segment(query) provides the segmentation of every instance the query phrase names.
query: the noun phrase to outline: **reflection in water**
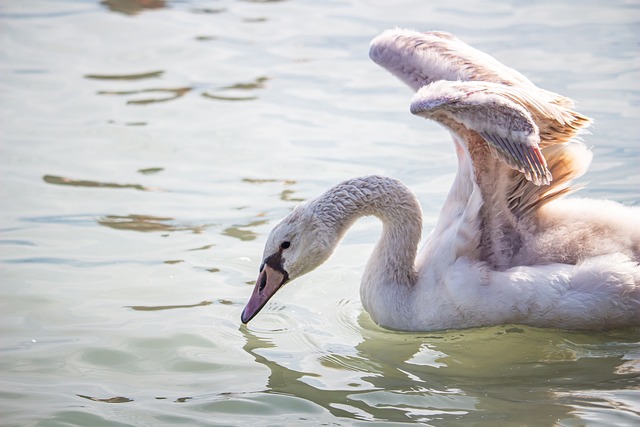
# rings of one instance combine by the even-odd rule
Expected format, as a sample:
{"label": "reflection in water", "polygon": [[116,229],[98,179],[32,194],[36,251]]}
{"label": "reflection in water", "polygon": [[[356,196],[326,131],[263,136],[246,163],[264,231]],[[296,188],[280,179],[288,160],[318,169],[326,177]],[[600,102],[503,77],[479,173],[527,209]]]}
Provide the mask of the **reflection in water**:
{"label": "reflection in water", "polygon": [[206,225],[192,226],[177,226],[164,223],[175,219],[168,217],[159,217],[147,215],[137,215],[133,214],[124,216],[112,215],[108,215],[99,219],[98,224],[118,230],[125,230],[143,232],[185,231],[186,230],[196,233],[201,233],[206,227]]}
{"label": "reflection in water", "polygon": [[152,71],[150,72],[132,74],[114,75],[88,74],[83,77],[88,79],[105,80],[137,80],[161,77],[165,71]]}
{"label": "reflection in water", "polygon": [[[150,88],[127,90],[102,90],[97,92],[98,95],[107,95],[124,96],[129,97],[135,95],[145,95],[137,99],[129,99],[126,104],[139,105],[143,105],[174,100],[182,97],[195,89],[194,87],[186,87],[168,88],[157,87]],[[202,92],[201,95],[206,98],[218,100],[233,101],[241,101],[254,100],[258,98],[256,95],[246,95],[247,92],[265,88],[265,84],[269,78],[262,76],[248,82],[241,82]],[[160,77],[164,71],[153,71],[144,73],[120,75],[109,75],[91,74],[85,75],[85,78],[101,80],[137,80]],[[213,38],[206,36],[202,37],[198,40],[210,40]],[[148,94],[163,95],[150,97],[149,98]]]}
{"label": "reflection in water", "polygon": [[303,198],[297,197],[292,197],[292,195],[296,192],[293,190],[286,189],[281,192],[280,199],[284,201],[297,202],[302,202],[306,199]]}
{"label": "reflection in water", "polygon": [[134,15],[144,10],[149,10],[158,9],[166,7],[166,0],[102,0],[100,4],[107,6],[112,11],[130,15]]}
{"label": "reflection in water", "polygon": [[[379,420],[386,421],[411,421],[407,415],[405,407],[400,398],[394,405],[386,405],[382,402],[375,403],[369,402],[364,397],[370,392],[381,389],[388,393],[393,392],[406,377],[400,370],[382,364],[362,351],[362,343],[356,347],[355,355],[352,348],[340,348],[345,354],[333,354],[328,351],[319,349],[309,350],[300,349],[296,352],[286,351],[288,357],[284,357],[283,350],[279,349],[278,334],[292,335],[294,331],[285,330],[255,334],[244,325],[241,330],[247,339],[244,349],[255,358],[256,362],[265,365],[270,371],[264,393],[270,393],[290,395],[311,401],[327,410],[336,417],[369,421]],[[389,347],[387,342],[384,351],[393,355],[396,360],[403,360],[397,346]],[[309,372],[292,368],[301,365],[308,367]],[[417,343],[410,352],[415,353],[418,348]],[[345,378],[344,382],[335,379],[330,377]]]}
{"label": "reflection in water", "polygon": [[215,246],[214,244],[211,244],[200,247],[186,250],[189,251],[194,251],[207,250]]}
{"label": "reflection in water", "polygon": [[207,93],[206,92],[202,94],[203,97],[216,100],[227,101],[246,101],[253,100],[257,99],[257,96],[234,96],[218,95]]}
{"label": "reflection in water", "polygon": [[[265,84],[268,78],[263,76],[260,76],[253,80],[254,81],[233,84],[216,89],[214,92],[224,92],[224,94],[214,93],[206,91],[202,93],[202,96],[210,99],[230,101],[244,101],[257,99],[257,96],[253,95],[248,96],[241,93],[245,92],[265,88]],[[234,94],[234,92],[238,92],[238,94]]]}
{"label": "reflection in water", "polygon": [[[638,348],[634,331],[625,338],[633,342],[611,343],[606,335],[569,334],[574,339],[569,346],[581,349],[582,357],[576,359],[575,352],[566,352],[567,340],[558,336],[557,332],[527,328],[494,327],[475,330],[434,333],[423,335],[382,330],[373,325],[365,313],[359,317],[361,341],[354,346],[325,343],[324,348],[313,348],[313,337],[320,333],[308,325],[302,330],[288,330],[254,331],[243,325],[241,331],[247,340],[243,348],[270,371],[264,392],[296,396],[316,403],[335,416],[369,421],[430,423],[439,421],[493,424],[522,421],[522,413],[531,413],[531,420],[540,419],[541,414],[554,422],[580,419],[576,408],[601,405],[637,413],[627,402],[611,402],[611,394],[603,392],[588,396],[576,396],[573,390],[583,384],[598,384],[598,390],[633,390],[637,385],[637,375],[619,373],[618,367],[626,363],[621,356],[629,353],[629,344]],[[287,348],[287,344],[296,340],[296,335],[309,336],[300,338],[308,348]],[[621,345],[620,357],[612,356],[612,346]],[[588,354],[595,346],[601,351]],[[505,387],[511,391],[505,396]]]}
{"label": "reflection in water", "polygon": [[222,13],[226,11],[226,8],[194,8],[190,10],[194,13],[207,14],[218,14]]}
{"label": "reflection in water", "polygon": [[163,171],[165,169],[161,167],[153,167],[149,168],[140,169],[136,172],[138,172],[145,175],[149,175],[158,173]]}
{"label": "reflection in water", "polygon": [[[295,185],[297,181],[288,179],[283,180],[269,179],[247,178],[243,178],[242,182],[254,184],[275,183],[280,182],[285,185]],[[298,197],[293,197],[293,194],[295,194],[295,190],[288,189],[284,189],[280,194],[280,200],[290,202],[302,202],[306,199]]]}
{"label": "reflection in water", "polygon": [[243,20],[241,21],[248,23],[259,23],[266,22],[267,20],[267,18],[263,17],[258,17],[254,18],[243,18]]}
{"label": "reflection in water", "polygon": [[336,416],[341,417],[349,417],[350,413],[339,408],[334,408],[333,403],[347,400],[348,393],[337,390],[326,391],[317,389],[301,380],[303,376],[310,374],[290,369],[271,360],[267,357],[262,355],[263,351],[278,347],[269,339],[260,337],[252,333],[253,332],[244,325],[240,328],[247,339],[244,349],[255,358],[255,361],[267,367],[270,371],[264,393],[281,393],[305,398],[313,396],[311,401],[322,406]]}
{"label": "reflection in water", "polygon": [[244,1],[252,3],[276,3],[281,2],[286,0],[244,0]]}
{"label": "reflection in water", "polygon": [[217,39],[218,37],[210,35],[203,35],[201,36],[196,36],[195,40],[196,39],[198,41],[212,41]]}
{"label": "reflection in water", "polygon": [[265,87],[265,83],[269,78],[262,76],[257,78],[253,81],[246,83],[238,83],[221,88],[221,90],[233,90],[235,89],[244,90],[261,89]]}
{"label": "reflection in water", "polygon": [[244,225],[235,225],[231,227],[224,229],[222,233],[223,234],[228,236],[237,238],[243,241],[249,241],[253,240],[257,237],[257,233],[249,230],[244,230],[243,228],[260,226],[265,224],[269,221],[265,220],[257,220]]}
{"label": "reflection in water", "polygon": [[138,90],[120,91],[99,91],[98,95],[125,95],[125,96],[151,93],[154,94],[165,94],[167,96],[157,97],[128,100],[127,104],[134,104],[142,105],[154,103],[170,101],[181,97],[190,92],[194,88],[188,87],[181,87],[179,88],[154,88]]}
{"label": "reflection in water", "polygon": [[26,240],[19,240],[3,239],[1,240],[0,241],[0,245],[5,245],[26,246],[33,246],[33,247],[37,246],[34,242]]}
{"label": "reflection in water", "polygon": [[291,185],[296,184],[296,180],[284,179],[286,180],[268,179],[248,178],[244,178],[243,177],[242,182],[254,184],[272,183],[281,182],[285,185]]}
{"label": "reflection in water", "polygon": [[134,189],[144,191],[158,191],[158,188],[147,187],[137,184],[124,184],[103,182],[88,180],[79,180],[58,176],[50,175],[46,175],[42,177],[46,183],[57,185],[63,185],[80,187],[105,188],[119,188]]}
{"label": "reflection in water", "polygon": [[77,396],[86,399],[97,402],[108,403],[124,403],[133,402],[133,399],[131,399],[124,397],[119,396],[115,397],[107,398],[99,398],[83,395],[77,394]]}
{"label": "reflection in water", "polygon": [[202,302],[194,304],[177,305],[155,306],[126,306],[126,308],[130,308],[137,311],[157,311],[177,309],[198,307],[211,305],[213,301],[202,301]]}
{"label": "reflection in water", "polygon": [[126,126],[145,126],[149,123],[143,121],[131,122],[124,122],[118,123],[117,121],[113,120],[108,120],[107,123],[112,124],[118,124]]}

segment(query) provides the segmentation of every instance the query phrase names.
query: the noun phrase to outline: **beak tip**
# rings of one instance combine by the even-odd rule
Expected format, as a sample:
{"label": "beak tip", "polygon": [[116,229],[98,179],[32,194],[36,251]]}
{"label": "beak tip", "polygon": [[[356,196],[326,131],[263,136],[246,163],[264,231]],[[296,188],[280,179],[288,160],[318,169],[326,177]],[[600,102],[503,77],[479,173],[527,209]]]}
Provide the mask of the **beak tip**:
{"label": "beak tip", "polygon": [[251,319],[252,318],[251,316],[247,316],[246,311],[246,307],[242,312],[241,317],[241,321],[243,324],[247,324]]}
{"label": "beak tip", "polygon": [[246,324],[257,315],[269,300],[287,280],[287,273],[274,269],[268,265],[266,265],[260,274],[256,283],[252,294],[241,315],[241,319],[242,323]]}

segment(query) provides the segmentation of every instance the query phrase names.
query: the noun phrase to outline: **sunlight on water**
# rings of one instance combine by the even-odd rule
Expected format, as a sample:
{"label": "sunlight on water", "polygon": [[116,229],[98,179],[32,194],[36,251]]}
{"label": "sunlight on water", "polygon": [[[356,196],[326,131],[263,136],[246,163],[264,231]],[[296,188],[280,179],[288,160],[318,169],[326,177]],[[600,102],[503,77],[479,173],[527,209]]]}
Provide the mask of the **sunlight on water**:
{"label": "sunlight on water", "polygon": [[25,1],[0,4],[0,200],[0,329],[0,409],[2,425],[190,425],[487,425],[636,425],[640,424],[640,343],[638,329],[596,333],[543,330],[514,325],[432,333],[401,333],[378,328],[361,307],[358,285],[366,260],[381,229],[378,221],[366,219],[355,225],[329,263],[281,291],[247,327],[239,318],[256,279],[266,236],[274,224],[295,206],[345,178],[376,173],[397,177],[415,191],[423,206],[426,232],[433,226],[455,172],[456,157],[445,131],[408,113],[411,91],[368,59],[368,42],[384,29],[396,27],[449,31],[527,75],[537,84],[575,99],[580,111],[595,119],[595,125],[584,138],[595,154],[584,195],[636,205],[640,202],[639,83],[640,8],[636,2],[485,2],[358,1],[106,0]]}

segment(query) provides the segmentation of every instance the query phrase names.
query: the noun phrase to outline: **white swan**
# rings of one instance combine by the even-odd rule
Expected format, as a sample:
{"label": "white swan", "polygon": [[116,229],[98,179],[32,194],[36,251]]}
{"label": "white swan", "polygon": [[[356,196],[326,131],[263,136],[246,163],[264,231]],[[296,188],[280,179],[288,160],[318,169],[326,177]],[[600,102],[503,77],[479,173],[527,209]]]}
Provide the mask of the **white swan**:
{"label": "white swan", "polygon": [[383,221],[383,233],[365,269],[360,290],[363,305],[375,322],[390,329],[421,331],[473,327],[512,323],[569,329],[599,330],[640,325],[640,208],[623,206],[611,201],[560,198],[571,191],[570,180],[585,173],[592,156],[582,143],[571,138],[590,121],[572,110],[571,100],[538,88],[522,75],[448,34],[390,30],[373,39],[369,56],[418,91],[411,104],[411,113],[437,121],[450,130],[459,158],[458,172],[436,225],[418,255],[423,213],[415,196],[400,181],[380,176],[359,177],[339,184],[314,200],[297,207],[272,230],[266,242],[260,273],[249,302],[242,313],[242,322],[249,322],[282,286],[317,267],[329,258],[348,228],[361,216],[374,215]]}

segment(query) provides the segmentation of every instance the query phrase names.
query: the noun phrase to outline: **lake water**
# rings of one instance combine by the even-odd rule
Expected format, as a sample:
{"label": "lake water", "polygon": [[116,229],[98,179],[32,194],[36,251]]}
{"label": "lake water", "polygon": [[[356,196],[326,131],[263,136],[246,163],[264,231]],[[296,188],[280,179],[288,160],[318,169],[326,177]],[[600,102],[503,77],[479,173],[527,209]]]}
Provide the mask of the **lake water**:
{"label": "lake water", "polygon": [[368,42],[381,31],[396,26],[449,31],[524,73],[540,86],[574,98],[582,112],[596,119],[591,135],[584,136],[596,155],[582,196],[610,198],[631,205],[640,204],[640,3],[636,1],[529,2],[525,1],[449,2],[359,0],[307,1],[153,0],[67,1],[22,1],[0,3],[0,424],[7,426],[320,425],[546,426],[640,425],[640,335],[637,329],[602,333],[581,333],[508,326],[436,333],[399,333],[378,328],[363,310],[357,292],[364,265],[381,228],[375,219],[358,222],[329,263],[281,291],[249,326],[241,326],[240,313],[250,294],[268,230],[298,202],[313,197],[344,178],[375,173],[398,177],[417,193],[425,211],[425,232],[433,226],[454,175],[456,160],[448,134],[442,128],[408,113],[411,91],[368,59]]}

